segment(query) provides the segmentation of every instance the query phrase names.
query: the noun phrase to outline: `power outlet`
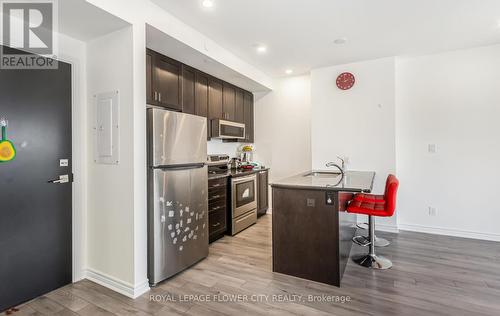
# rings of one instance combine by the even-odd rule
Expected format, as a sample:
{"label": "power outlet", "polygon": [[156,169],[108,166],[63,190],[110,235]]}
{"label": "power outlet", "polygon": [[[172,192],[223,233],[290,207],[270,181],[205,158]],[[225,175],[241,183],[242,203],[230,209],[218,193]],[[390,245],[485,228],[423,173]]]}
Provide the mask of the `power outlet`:
{"label": "power outlet", "polygon": [[438,150],[437,145],[438,144],[428,144],[428,152],[431,154],[436,154]]}
{"label": "power outlet", "polygon": [[437,209],[435,207],[429,206],[428,209],[429,216],[436,216],[437,214]]}

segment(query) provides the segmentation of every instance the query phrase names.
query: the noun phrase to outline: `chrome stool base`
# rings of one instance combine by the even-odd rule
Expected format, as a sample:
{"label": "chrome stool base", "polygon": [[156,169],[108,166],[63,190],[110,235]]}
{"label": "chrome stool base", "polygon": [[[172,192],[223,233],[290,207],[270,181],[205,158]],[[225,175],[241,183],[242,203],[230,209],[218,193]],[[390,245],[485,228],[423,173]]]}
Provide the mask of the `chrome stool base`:
{"label": "chrome stool base", "polygon": [[381,256],[377,256],[375,252],[375,247],[376,243],[375,236],[375,220],[373,215],[369,215],[369,237],[359,236],[354,237],[353,240],[356,243],[360,242],[361,245],[365,244],[369,245],[369,250],[368,254],[360,255],[356,255],[351,258],[357,264],[364,267],[372,269],[377,269],[381,270],[388,269],[392,267],[392,262],[389,260]]}
{"label": "chrome stool base", "polygon": [[368,254],[364,255],[353,256],[353,261],[359,265],[367,268],[384,270],[392,267],[392,262],[384,257],[373,254]]}

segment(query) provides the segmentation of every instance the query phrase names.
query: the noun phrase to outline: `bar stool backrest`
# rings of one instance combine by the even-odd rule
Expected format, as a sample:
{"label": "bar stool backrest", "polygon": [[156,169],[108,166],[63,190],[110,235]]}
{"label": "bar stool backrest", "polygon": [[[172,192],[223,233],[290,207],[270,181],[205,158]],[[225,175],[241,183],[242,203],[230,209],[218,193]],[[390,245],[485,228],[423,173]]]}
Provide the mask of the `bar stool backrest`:
{"label": "bar stool backrest", "polygon": [[388,213],[387,216],[391,216],[394,214],[396,207],[397,192],[399,185],[399,181],[396,177],[395,175],[391,174],[390,173],[386,181],[386,185],[384,197],[386,203],[385,204],[385,211]]}

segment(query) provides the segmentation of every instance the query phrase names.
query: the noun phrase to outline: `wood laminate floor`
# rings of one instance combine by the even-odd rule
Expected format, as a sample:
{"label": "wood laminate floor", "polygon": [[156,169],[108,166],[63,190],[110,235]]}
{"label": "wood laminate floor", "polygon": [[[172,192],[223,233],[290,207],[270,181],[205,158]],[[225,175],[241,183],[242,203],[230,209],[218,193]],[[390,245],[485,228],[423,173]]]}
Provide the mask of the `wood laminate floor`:
{"label": "wood laminate floor", "polygon": [[[500,243],[407,232],[396,234],[378,234],[392,241],[388,248],[377,249],[379,253],[391,259],[394,265],[392,269],[384,271],[374,271],[360,267],[350,262],[346,270],[341,288],[335,287],[274,273],[271,268],[271,215],[260,218],[258,223],[235,237],[225,237],[211,245],[209,257],[176,277],[163,283],[138,299],[133,300],[86,280],[62,288],[23,305],[14,315],[80,315],[84,316],[117,315],[330,315],[500,315]],[[367,248],[355,247],[351,253],[365,252]]]}

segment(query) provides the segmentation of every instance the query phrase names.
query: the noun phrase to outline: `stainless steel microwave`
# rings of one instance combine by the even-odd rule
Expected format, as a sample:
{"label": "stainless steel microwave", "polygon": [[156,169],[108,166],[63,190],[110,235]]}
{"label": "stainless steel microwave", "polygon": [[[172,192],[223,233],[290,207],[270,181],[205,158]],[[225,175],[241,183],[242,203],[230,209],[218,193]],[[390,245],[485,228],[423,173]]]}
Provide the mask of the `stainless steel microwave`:
{"label": "stainless steel microwave", "polygon": [[212,138],[227,139],[245,139],[245,124],[229,121],[218,119],[213,119],[211,122],[212,134]]}

